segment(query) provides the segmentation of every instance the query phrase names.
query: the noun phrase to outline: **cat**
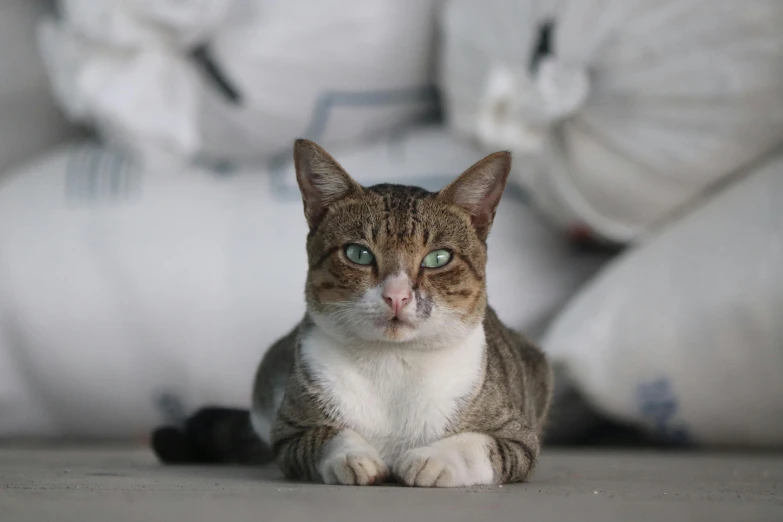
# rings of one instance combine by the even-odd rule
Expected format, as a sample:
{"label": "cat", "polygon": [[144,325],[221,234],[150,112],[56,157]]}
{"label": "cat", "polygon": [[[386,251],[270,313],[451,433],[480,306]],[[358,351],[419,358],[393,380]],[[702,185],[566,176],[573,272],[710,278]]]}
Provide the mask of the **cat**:
{"label": "cat", "polygon": [[207,407],[190,418],[184,429],[164,428],[154,433],[153,446],[163,462],[212,462],[263,463],[275,458],[286,478],[346,485],[379,484],[391,478],[407,486],[455,487],[528,481],[535,467],[552,390],[552,371],[543,351],[504,325],[487,302],[486,281],[487,239],[510,172],[511,154],[499,151],[482,159],[436,194],[417,187],[386,184],[362,187],[323,148],[303,138],[294,143],[294,163],[309,231],[306,244],[309,265],[305,291],[307,313],[301,323],[267,351],[256,375],[251,412]]}

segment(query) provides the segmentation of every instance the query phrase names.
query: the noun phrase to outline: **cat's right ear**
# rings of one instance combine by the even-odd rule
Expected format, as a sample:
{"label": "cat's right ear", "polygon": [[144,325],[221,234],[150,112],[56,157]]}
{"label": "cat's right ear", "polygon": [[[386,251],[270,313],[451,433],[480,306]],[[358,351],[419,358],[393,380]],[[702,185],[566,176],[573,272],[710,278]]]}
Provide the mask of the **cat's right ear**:
{"label": "cat's right ear", "polygon": [[305,216],[311,230],[315,229],[327,211],[330,205],[352,194],[362,193],[362,187],[348,175],[336,160],[317,144],[309,140],[303,139],[297,139],[294,144],[293,154],[297,180],[303,200]]}

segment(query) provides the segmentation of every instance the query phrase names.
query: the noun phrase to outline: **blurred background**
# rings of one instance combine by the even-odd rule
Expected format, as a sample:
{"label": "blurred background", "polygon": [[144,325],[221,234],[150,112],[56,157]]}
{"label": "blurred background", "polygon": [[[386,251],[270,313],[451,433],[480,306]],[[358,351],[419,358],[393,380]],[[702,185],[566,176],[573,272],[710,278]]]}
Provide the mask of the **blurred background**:
{"label": "blurred background", "polygon": [[515,153],[514,170],[489,241],[489,300],[508,324],[541,342],[558,368],[549,444],[670,444],[694,447],[783,448],[783,3],[778,0],[64,0],[0,0],[0,439],[145,439],[152,427],[178,422],[202,405],[248,406],[253,373],[266,348],[302,317],[306,226],[290,160],[292,140],[305,136],[325,146],[361,183],[398,182],[438,189],[487,152],[506,149]]}

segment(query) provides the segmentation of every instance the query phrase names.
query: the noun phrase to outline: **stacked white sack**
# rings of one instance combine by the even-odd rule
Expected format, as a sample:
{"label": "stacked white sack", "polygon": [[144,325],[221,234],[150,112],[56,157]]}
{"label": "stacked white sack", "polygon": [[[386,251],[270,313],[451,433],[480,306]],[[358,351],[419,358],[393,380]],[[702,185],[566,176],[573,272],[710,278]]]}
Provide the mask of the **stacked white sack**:
{"label": "stacked white sack", "polygon": [[[445,12],[440,81],[451,126],[480,140],[487,150],[506,148],[530,155],[527,162],[517,161],[516,173],[532,193],[538,207],[561,227],[621,242],[632,241],[691,206],[714,185],[765,156],[783,140],[783,3],[778,0],[750,0],[745,2],[693,0],[452,0]],[[550,38],[541,38],[541,28],[550,22]]]}
{"label": "stacked white sack", "polygon": [[178,162],[199,158],[252,161],[287,152],[293,138],[306,136],[328,145],[351,143],[431,114],[434,104],[431,71],[435,0],[203,0],[188,2],[163,0],[59,0],[61,18],[43,21],[38,36],[56,97],[73,120],[96,126],[106,138],[148,159]]}
{"label": "stacked white sack", "polygon": [[783,155],[744,177],[705,204],[620,259],[594,279],[573,299],[552,325],[542,342],[552,357],[566,365],[568,373],[592,405],[614,419],[636,424],[663,438],[681,442],[731,446],[783,447],[783,236]]}
{"label": "stacked white sack", "polygon": [[[195,169],[145,169],[106,149],[88,145],[61,150],[17,172],[0,186],[0,435],[69,435],[126,437],[143,434],[160,422],[176,422],[179,416],[205,404],[248,405],[252,375],[266,348],[300,319],[304,310],[303,286],[306,273],[305,240],[307,230],[290,160],[274,171],[242,170],[221,173]],[[511,188],[503,198],[489,242],[489,298],[505,321],[526,330],[550,317],[603,260],[597,256],[572,251],[556,232],[538,222],[522,196]],[[402,182],[438,189],[479,158],[481,153],[450,137],[446,131],[432,127],[358,149],[334,149],[335,156],[361,183]]]}

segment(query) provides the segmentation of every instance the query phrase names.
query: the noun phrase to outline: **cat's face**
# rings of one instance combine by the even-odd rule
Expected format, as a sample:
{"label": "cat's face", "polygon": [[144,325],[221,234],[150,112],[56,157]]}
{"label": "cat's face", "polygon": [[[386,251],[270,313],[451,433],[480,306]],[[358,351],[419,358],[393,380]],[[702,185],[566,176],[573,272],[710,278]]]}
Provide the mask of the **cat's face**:
{"label": "cat's face", "polygon": [[510,157],[506,152],[492,155],[473,166],[454,182],[437,194],[417,188],[396,185],[360,186],[322,149],[310,141],[298,140],[295,146],[295,161],[310,231],[307,243],[309,266],[306,293],[309,314],[320,327],[337,336],[365,342],[436,344],[463,337],[483,319],[486,306],[485,268],[486,264],[486,238],[510,168]]}

